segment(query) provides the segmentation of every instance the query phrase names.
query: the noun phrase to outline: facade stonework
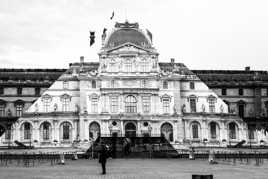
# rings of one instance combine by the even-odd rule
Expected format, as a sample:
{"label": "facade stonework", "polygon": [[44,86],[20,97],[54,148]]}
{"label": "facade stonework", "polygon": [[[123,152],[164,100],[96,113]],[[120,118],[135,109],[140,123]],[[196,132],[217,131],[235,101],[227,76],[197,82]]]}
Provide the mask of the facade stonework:
{"label": "facade stonework", "polygon": [[[158,59],[158,52],[152,45],[151,39],[139,27],[137,23],[133,24],[127,23],[117,23],[114,28],[103,41],[103,45],[99,53],[99,63],[85,63],[82,56],[79,63],[71,63],[69,68],[47,89],[43,93],[11,127],[9,138],[1,136],[1,144],[5,144],[9,141],[10,146],[15,140],[36,146],[44,147],[53,146],[70,146],[77,142],[86,143],[100,136],[124,136],[128,137],[139,136],[163,136],[173,144],[192,146],[224,146],[237,143],[243,140],[247,143],[252,142],[249,138],[248,126],[218,95],[204,83],[201,78],[181,63],[175,63],[172,59],[171,63],[161,63]],[[254,142],[259,145],[261,140],[266,141],[265,135],[256,135]],[[21,91],[29,91],[33,90],[25,88]]]}

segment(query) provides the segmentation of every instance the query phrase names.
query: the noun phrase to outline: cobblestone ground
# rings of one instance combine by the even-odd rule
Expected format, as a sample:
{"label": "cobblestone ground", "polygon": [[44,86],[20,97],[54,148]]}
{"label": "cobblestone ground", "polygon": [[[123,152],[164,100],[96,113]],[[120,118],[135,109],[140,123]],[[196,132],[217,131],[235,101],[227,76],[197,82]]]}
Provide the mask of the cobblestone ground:
{"label": "cobblestone ground", "polygon": [[191,179],[192,174],[213,174],[215,179],[250,179],[256,178],[268,179],[268,162],[266,159],[263,165],[257,167],[254,160],[249,164],[244,163],[242,164],[238,161],[234,164],[231,162],[225,162],[221,161],[217,164],[212,165],[208,164],[207,160],[198,160],[176,159],[109,159],[107,163],[107,176],[100,175],[101,171],[100,165],[98,164],[97,160],[89,160],[81,159],[76,161],[67,160],[65,165],[57,165],[51,166],[49,162],[33,167],[20,167],[9,165],[8,167],[4,166],[0,166],[0,178],[7,179],[12,178],[27,179],[31,178],[38,179],[79,179],[94,178],[92,179],[105,178],[120,179],[127,178],[134,179],[143,178],[141,179],[174,178]]}

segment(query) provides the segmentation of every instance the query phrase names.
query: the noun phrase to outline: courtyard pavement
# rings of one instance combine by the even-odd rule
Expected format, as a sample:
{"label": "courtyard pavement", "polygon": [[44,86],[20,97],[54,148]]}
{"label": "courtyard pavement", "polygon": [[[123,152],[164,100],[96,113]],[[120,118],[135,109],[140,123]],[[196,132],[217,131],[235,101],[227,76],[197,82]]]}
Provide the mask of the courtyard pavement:
{"label": "courtyard pavement", "polygon": [[268,179],[268,160],[264,160],[264,164],[260,166],[256,166],[254,160],[249,164],[241,164],[238,160],[235,164],[221,161],[219,164],[210,165],[207,160],[169,159],[109,159],[107,163],[107,175],[100,175],[101,171],[101,167],[97,160],[85,159],[80,159],[75,161],[67,160],[65,165],[57,165],[51,166],[49,162],[33,167],[29,167],[7,166],[0,166],[0,178],[7,179],[19,178],[20,179],[27,179],[31,178],[38,179],[87,179],[85,178],[100,179],[104,178],[111,179],[121,179],[125,178],[136,179],[142,178],[143,179],[156,179],[160,178],[165,179],[165,178],[172,179],[174,178],[191,179],[193,174],[213,174],[215,179]]}

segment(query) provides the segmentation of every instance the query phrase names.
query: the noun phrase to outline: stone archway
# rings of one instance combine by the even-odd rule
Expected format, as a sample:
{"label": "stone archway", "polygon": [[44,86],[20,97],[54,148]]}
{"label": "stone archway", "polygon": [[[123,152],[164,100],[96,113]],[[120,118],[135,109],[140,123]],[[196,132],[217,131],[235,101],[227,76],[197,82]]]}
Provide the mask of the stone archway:
{"label": "stone archway", "polygon": [[171,124],[169,123],[164,123],[163,125],[162,123],[161,130],[161,136],[168,140],[169,141],[173,141],[173,128]]}
{"label": "stone archway", "polygon": [[100,135],[100,131],[101,133],[100,129],[100,125],[96,122],[92,122],[89,126],[89,138],[94,139],[92,140],[96,140]]}
{"label": "stone archway", "polygon": [[134,123],[130,122],[128,122],[127,124],[126,122],[125,129],[125,137],[136,137],[136,125]]}

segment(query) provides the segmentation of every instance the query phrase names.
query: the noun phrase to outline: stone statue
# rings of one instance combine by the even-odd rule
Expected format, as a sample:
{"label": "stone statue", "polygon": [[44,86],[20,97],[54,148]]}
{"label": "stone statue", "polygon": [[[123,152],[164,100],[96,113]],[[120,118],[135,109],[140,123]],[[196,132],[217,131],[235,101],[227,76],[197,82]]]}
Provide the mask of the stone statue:
{"label": "stone statue", "polygon": [[222,113],[224,113],[224,108],[222,104],[220,107],[221,114]]}
{"label": "stone statue", "polygon": [[79,105],[77,103],[75,106],[75,112],[79,112],[80,110]]}
{"label": "stone statue", "polygon": [[58,108],[58,106],[55,102],[54,107],[54,112],[56,112]]}
{"label": "stone statue", "polygon": [[206,112],[205,106],[206,105],[202,104],[202,112]]}
{"label": "stone statue", "polygon": [[182,112],[185,113],[186,111],[186,105],[184,103],[182,106]]}
{"label": "stone statue", "polygon": [[39,111],[38,107],[38,103],[37,103],[34,105],[35,109],[35,113],[38,113],[38,109]]}

